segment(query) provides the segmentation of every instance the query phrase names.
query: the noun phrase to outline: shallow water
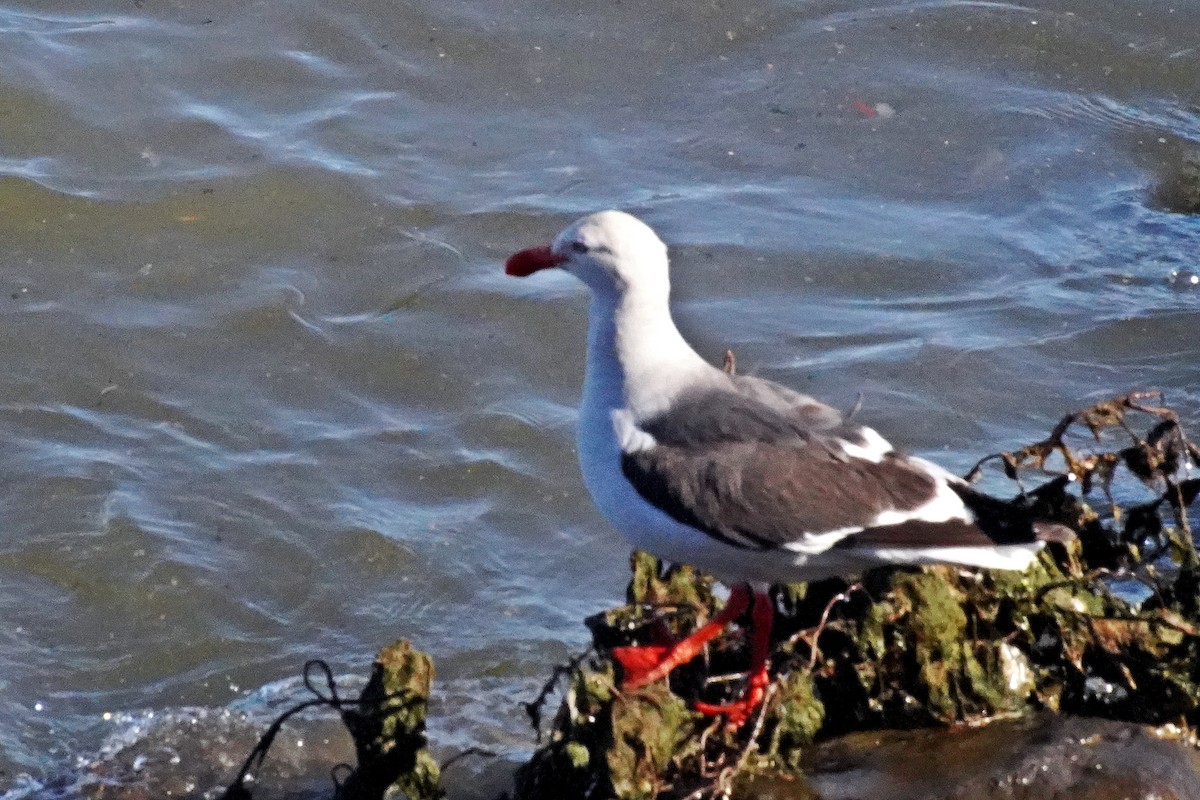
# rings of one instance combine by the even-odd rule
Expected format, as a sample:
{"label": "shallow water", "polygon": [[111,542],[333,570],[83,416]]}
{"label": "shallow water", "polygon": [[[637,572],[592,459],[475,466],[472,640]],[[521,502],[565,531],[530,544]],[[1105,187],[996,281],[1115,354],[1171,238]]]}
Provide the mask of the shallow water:
{"label": "shallow water", "polygon": [[1200,8],[1187,3],[803,2],[366,2],[0,2],[0,332],[9,364],[0,376],[0,614],[0,787],[28,796],[123,732],[128,713],[223,707],[293,675],[313,656],[359,673],[377,647],[405,635],[436,656],[443,700],[434,710],[434,734],[447,750],[482,744],[515,761],[531,748],[521,708],[553,665],[587,640],[581,619],[622,597],[626,546],[594,513],[578,478],[571,444],[583,349],[584,293],[564,276],[512,282],[500,270],[510,251],[546,240],[581,212],[615,206],[642,214],[673,246],[680,325],[713,361],[733,347],[741,370],[776,378],[848,407],[863,394],[863,416],[901,445],[963,470],[983,454],[1041,437],[1065,411],[1130,387],[1161,387],[1195,430],[1200,419],[1196,358],[1200,293],[1169,279],[1174,270],[1198,270],[1200,221],[1154,208],[1148,198],[1159,175],[1200,143]]}

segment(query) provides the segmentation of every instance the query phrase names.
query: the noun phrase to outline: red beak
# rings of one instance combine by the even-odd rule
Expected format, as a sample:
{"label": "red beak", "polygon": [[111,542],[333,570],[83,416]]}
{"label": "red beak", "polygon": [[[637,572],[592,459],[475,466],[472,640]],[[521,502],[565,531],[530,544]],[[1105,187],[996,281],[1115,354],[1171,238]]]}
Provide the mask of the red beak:
{"label": "red beak", "polygon": [[519,251],[508,258],[505,267],[505,271],[508,276],[525,277],[537,271],[558,266],[567,259],[554,253],[547,244]]}

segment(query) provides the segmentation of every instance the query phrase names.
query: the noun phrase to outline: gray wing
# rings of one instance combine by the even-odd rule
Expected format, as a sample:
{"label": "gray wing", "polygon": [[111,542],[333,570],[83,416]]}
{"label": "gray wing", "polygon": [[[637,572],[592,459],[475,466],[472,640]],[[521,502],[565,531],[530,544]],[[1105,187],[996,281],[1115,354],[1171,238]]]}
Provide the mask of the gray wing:
{"label": "gray wing", "polygon": [[668,412],[638,425],[653,438],[654,444],[622,455],[623,474],[644,498],[675,518],[724,541],[744,547],[771,548],[838,531],[849,533],[869,526],[883,511],[919,507],[933,499],[937,489],[937,478],[900,455],[885,454],[875,460],[852,457],[850,453],[869,444],[860,427],[828,425],[828,414],[817,414],[826,427],[814,429],[801,422],[803,415],[785,413],[745,395],[711,390],[683,398]]}
{"label": "gray wing", "polygon": [[726,442],[701,454],[663,445],[622,456],[623,472],[644,498],[679,521],[736,546],[768,549],[832,536],[830,543],[870,527],[883,511],[919,507],[933,498],[936,489],[934,479],[910,468],[898,458],[888,457],[877,464],[861,459],[838,459],[823,442],[808,442],[799,447]]}
{"label": "gray wing", "polygon": [[814,430],[825,430],[843,425],[843,413],[809,396],[769,380],[747,375],[731,375],[733,386],[739,395],[763,404],[783,415],[793,417],[805,427]]}
{"label": "gray wing", "polygon": [[622,454],[622,472],[642,497],[677,520],[735,547],[763,549],[786,547],[797,550],[860,547],[917,548],[980,546],[1033,540],[1027,521],[996,537],[978,527],[959,488],[920,461],[892,451],[861,456],[871,442],[861,427],[842,425],[815,429],[803,425],[796,414],[783,413],[744,394],[711,391],[685,398],[667,413],[638,425],[655,440],[653,445]]}

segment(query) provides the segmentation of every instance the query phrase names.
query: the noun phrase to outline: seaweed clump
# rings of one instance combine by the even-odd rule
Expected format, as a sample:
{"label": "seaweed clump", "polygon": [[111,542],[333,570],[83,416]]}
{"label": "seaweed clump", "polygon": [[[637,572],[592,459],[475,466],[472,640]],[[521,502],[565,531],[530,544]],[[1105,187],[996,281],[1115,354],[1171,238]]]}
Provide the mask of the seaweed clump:
{"label": "seaweed clump", "polygon": [[[967,478],[977,480],[986,464],[997,461],[1019,490],[1012,503],[1075,532],[1075,541],[1049,544],[1029,570],[1017,573],[947,566],[874,570],[852,586],[841,580],[777,587],[771,687],[757,716],[738,731],[691,711],[693,701],[726,702],[740,693],[749,647],[735,631],[666,681],[634,692],[620,692],[620,675],[608,654],[614,646],[660,642],[706,621],[720,606],[709,580],[685,567],[667,568],[646,553],[634,553],[627,605],[589,619],[595,651],[564,669],[563,700],[534,758],[518,772],[515,789],[520,800],[698,798],[726,796],[765,777],[793,778],[802,770],[804,754],[814,742],[857,731],[973,725],[1052,712],[1171,727],[1187,737],[1200,727],[1200,566],[1187,514],[1200,489],[1188,471],[1200,461],[1200,450],[1187,439],[1175,414],[1149,393],[1136,393],[1102,402],[1064,418],[1044,441],[982,460]],[[530,712],[538,727],[543,693]],[[1033,489],[1024,486],[1034,473],[1044,480]],[[1091,444],[1075,443],[1084,430]]]}

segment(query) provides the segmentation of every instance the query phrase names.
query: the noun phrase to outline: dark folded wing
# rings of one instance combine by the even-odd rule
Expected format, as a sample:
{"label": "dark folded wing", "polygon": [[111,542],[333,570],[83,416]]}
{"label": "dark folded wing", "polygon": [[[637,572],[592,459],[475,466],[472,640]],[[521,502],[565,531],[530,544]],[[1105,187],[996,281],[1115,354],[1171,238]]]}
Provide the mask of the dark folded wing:
{"label": "dark folded wing", "polygon": [[816,437],[779,444],[728,442],[697,449],[661,444],[622,456],[622,472],[642,496],[674,518],[736,546],[766,549],[829,539],[821,549],[873,525],[883,513],[922,508],[935,499],[937,480],[898,456],[887,456],[875,462],[866,459],[838,457],[835,443]]}
{"label": "dark folded wing", "polygon": [[1029,543],[1035,539],[1028,518],[1013,514],[1008,504],[973,491],[926,462],[896,453],[877,433],[858,426],[830,425],[828,415],[819,414],[822,424],[807,426],[803,417],[740,393],[709,391],[682,398],[669,412],[636,425],[647,434],[636,449],[622,455],[622,472],[643,498],[678,520],[736,547],[763,549],[779,548],[817,552],[833,547],[912,550],[921,548],[974,547]]}
{"label": "dark folded wing", "polygon": [[[765,549],[829,539],[825,546],[885,519],[904,522],[906,510],[923,509],[946,493],[940,479],[920,463],[894,453],[878,435],[856,426],[810,427],[797,414],[785,413],[741,393],[708,391],[681,398],[670,411],[638,425],[655,443],[622,455],[622,471],[641,496],[676,519],[736,546]],[[951,495],[952,513],[962,505]]]}

